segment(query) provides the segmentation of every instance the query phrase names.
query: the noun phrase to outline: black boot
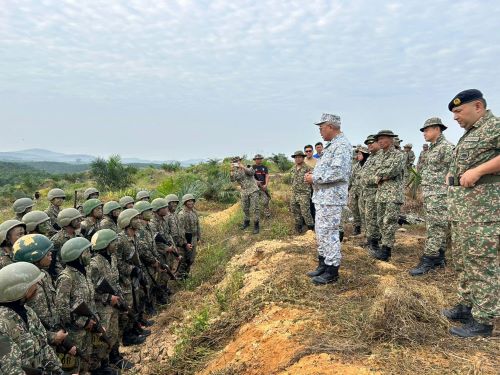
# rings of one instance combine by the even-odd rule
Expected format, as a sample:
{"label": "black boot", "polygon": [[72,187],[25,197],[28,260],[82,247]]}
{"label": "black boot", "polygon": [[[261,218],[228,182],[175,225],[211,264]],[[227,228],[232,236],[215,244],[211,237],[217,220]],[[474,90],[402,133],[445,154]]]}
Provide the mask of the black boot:
{"label": "black boot", "polygon": [[375,257],[380,253],[379,240],[378,238],[373,237],[369,239],[369,252],[371,256]]}
{"label": "black boot", "polygon": [[342,242],[344,237],[344,231],[342,230],[343,231],[339,231],[339,242]]}
{"label": "black boot", "polygon": [[157,303],[160,305],[164,305],[168,304],[169,299],[168,298],[168,293],[162,290],[157,290],[155,294],[155,298]]}
{"label": "black boot", "polygon": [[244,220],[243,225],[242,223],[241,229],[243,230],[249,227],[250,225],[250,220]]}
{"label": "black boot", "polygon": [[139,323],[143,326],[149,327],[153,325],[154,323],[154,321],[152,320],[148,320],[146,319],[142,316],[140,316],[138,320]]}
{"label": "black boot", "polygon": [[339,266],[335,266],[331,265],[333,266],[326,266],[326,268],[325,272],[318,276],[312,278],[312,282],[317,285],[322,285],[327,284],[338,281],[338,272]]}
{"label": "black boot", "polygon": [[134,334],[131,330],[127,331],[123,334],[122,342],[124,346],[129,346],[141,344],[146,340],[146,336],[139,336],[135,334]]}
{"label": "black boot", "polygon": [[253,234],[258,234],[259,232],[259,221],[255,221],[254,224]]}
{"label": "black boot", "polygon": [[303,225],[301,224],[296,224],[295,227],[296,234],[301,234],[302,232]]}
{"label": "black boot", "polygon": [[458,304],[452,308],[443,310],[442,313],[447,319],[454,321],[459,321],[463,323],[465,323],[472,319],[472,312],[471,314],[472,307],[467,306],[460,304]]}
{"label": "black boot", "polygon": [[101,361],[101,365],[100,367],[96,369],[91,371],[91,375],[119,375],[119,371],[114,369],[113,368],[109,366],[109,362],[107,359]]}
{"label": "black boot", "polygon": [[315,231],[315,226],[313,225],[308,225],[307,228],[308,226],[308,230]]}
{"label": "black boot", "polygon": [[326,269],[326,266],[324,262],[325,260],[325,258],[321,256],[318,256],[318,266],[315,271],[311,271],[307,273],[307,276],[312,277],[318,276],[322,274]]}
{"label": "black boot", "polygon": [[441,267],[445,267],[446,265],[445,250],[441,248],[439,250],[440,264],[439,264]]}
{"label": "black boot", "polygon": [[469,318],[471,319],[461,327],[452,327],[449,332],[453,335],[465,338],[472,337],[488,337],[492,335],[493,325],[482,324],[478,322],[473,318]]}
{"label": "black boot", "polygon": [[375,258],[382,261],[387,261],[390,259],[392,250],[390,247],[383,245],[379,252],[376,255],[375,253]]}
{"label": "black boot", "polygon": [[140,324],[136,324],[134,327],[132,332],[138,336],[144,336],[146,337],[150,335],[151,334],[151,330],[143,328]]}
{"label": "black boot", "polygon": [[410,270],[409,271],[410,275],[415,276],[423,275],[423,274],[427,273],[433,269],[440,267],[441,262],[441,258],[438,256],[434,257],[428,256],[423,256],[420,260],[419,264],[414,268]]}
{"label": "black boot", "polygon": [[109,363],[119,368],[120,369],[130,369],[134,367],[133,363],[125,359],[119,352],[119,350],[118,345],[115,345],[112,349],[109,355]]}
{"label": "black boot", "polygon": [[353,231],[353,235],[356,236],[361,234],[361,226],[355,226]]}

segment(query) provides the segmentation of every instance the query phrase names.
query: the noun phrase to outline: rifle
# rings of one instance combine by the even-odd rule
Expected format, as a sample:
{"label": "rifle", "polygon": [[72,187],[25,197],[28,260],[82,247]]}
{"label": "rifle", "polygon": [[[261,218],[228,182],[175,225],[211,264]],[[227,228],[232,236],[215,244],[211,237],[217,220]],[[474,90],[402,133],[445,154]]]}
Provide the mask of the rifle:
{"label": "rifle", "polygon": [[82,316],[86,317],[95,321],[95,326],[94,324],[93,332],[100,333],[101,335],[100,337],[111,349],[112,345],[110,338],[107,335],[105,330],[97,316],[91,310],[85,302],[81,302],[81,303],[71,309],[71,313],[76,314],[74,315]]}
{"label": "rifle", "polygon": [[170,248],[171,247],[175,248],[174,249],[173,253],[176,258],[182,258],[182,257],[178,252],[176,248],[174,243],[170,240],[166,239],[161,233],[157,233],[154,238],[154,240],[156,243],[160,243],[165,245]]}
{"label": "rifle", "polygon": [[74,207],[76,210],[77,206],[77,190],[75,190],[74,193]]}
{"label": "rifle", "polygon": [[171,280],[177,280],[177,278],[171,269],[167,264],[161,263],[160,264],[160,268],[165,271],[166,271],[169,276]]}
{"label": "rifle", "polygon": [[90,359],[86,356],[84,354],[81,349],[79,349],[67,336],[59,346],[62,347],[65,351],[65,353],[68,353],[70,349],[74,346],[76,347],[76,356],[83,360],[85,362],[89,363]]}
{"label": "rifle", "polygon": [[128,305],[113,287],[109,283],[105,277],[101,277],[98,281],[95,290],[97,293],[104,294],[109,294],[114,295],[119,297],[119,301],[116,307],[119,311],[126,312],[129,317],[133,320],[137,320],[137,316],[133,313]]}
{"label": "rifle", "polygon": [[193,234],[191,233],[187,233],[186,231],[185,236],[185,237],[187,244],[192,244],[193,236]]}

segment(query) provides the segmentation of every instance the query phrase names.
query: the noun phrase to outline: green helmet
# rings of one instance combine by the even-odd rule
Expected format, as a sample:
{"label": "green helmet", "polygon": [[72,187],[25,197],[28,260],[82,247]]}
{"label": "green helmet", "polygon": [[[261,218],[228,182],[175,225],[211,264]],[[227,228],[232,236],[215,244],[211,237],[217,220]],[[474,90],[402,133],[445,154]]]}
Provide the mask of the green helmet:
{"label": "green helmet", "polygon": [[86,249],[90,248],[91,244],[88,240],[82,237],[74,237],[65,242],[61,249],[61,257],[62,261],[66,263],[75,260],[79,258],[80,256]]}
{"label": "green helmet", "polygon": [[65,193],[62,189],[56,188],[52,189],[48,192],[48,200],[51,201],[55,198],[66,198],[66,194]]}
{"label": "green helmet", "polygon": [[119,214],[117,222],[120,229],[124,229],[129,226],[132,219],[140,214],[138,210],[137,210],[133,208],[129,209],[126,209]]}
{"label": "green helmet", "polygon": [[152,204],[146,201],[139,201],[135,203],[133,208],[135,209],[141,214],[144,212],[148,210],[152,210],[153,209]]}
{"label": "green helmet", "polygon": [[106,215],[108,215],[113,211],[117,209],[121,209],[122,207],[118,202],[114,201],[110,201],[106,203],[105,203],[103,207],[103,213]]}
{"label": "green helmet", "polygon": [[62,228],[70,225],[71,222],[76,219],[82,217],[82,215],[78,209],[74,208],[66,208],[62,210],[58,213],[57,220],[57,224]]}
{"label": "green helmet", "polygon": [[109,229],[101,229],[94,234],[91,239],[91,242],[93,250],[102,250],[107,248],[111,242],[117,239],[118,235],[113,230]]}
{"label": "green helmet", "polygon": [[0,303],[4,303],[13,302],[22,299],[30,288],[44,278],[45,274],[36,266],[30,263],[24,262],[17,262],[8,265],[1,269],[0,270]]}
{"label": "green helmet", "polygon": [[138,201],[145,198],[150,198],[150,193],[147,191],[144,190],[142,191],[137,192],[136,197],[136,201]]}
{"label": "green helmet", "polygon": [[18,226],[23,226],[26,230],[26,226],[23,222],[16,220],[8,220],[0,224],[0,245],[6,240],[8,232],[12,229]]}
{"label": "green helmet", "polygon": [[22,213],[27,209],[34,206],[34,201],[30,198],[20,198],[15,201],[13,205],[13,209],[15,213]]}
{"label": "green helmet", "polygon": [[26,231],[28,232],[32,232],[38,225],[42,223],[50,220],[50,218],[45,212],[41,211],[31,211],[23,216],[22,218],[22,222],[26,224]]}
{"label": "green helmet", "polygon": [[168,203],[166,199],[161,198],[157,198],[152,201],[151,205],[153,209],[153,211],[157,211],[160,209],[168,206]]}
{"label": "green helmet", "polygon": [[83,205],[83,212],[84,216],[89,216],[95,208],[96,208],[103,205],[101,201],[98,199],[88,199],[90,200],[86,200]]}
{"label": "green helmet", "polygon": [[90,195],[95,194],[95,193],[99,194],[99,191],[95,188],[91,187],[91,188],[86,189],[83,194],[83,196],[84,200],[88,200]]}
{"label": "green helmet", "polygon": [[165,198],[167,202],[167,204],[173,202],[179,202],[179,199],[177,195],[173,194],[170,194],[165,197]]}
{"label": "green helmet", "polygon": [[121,198],[120,197],[119,203],[123,209],[126,205],[132,203],[132,204],[136,202],[135,201],[133,197],[129,196],[125,196]]}
{"label": "green helmet", "polygon": [[44,258],[49,251],[55,246],[46,236],[39,234],[29,234],[24,236],[17,240],[13,246],[14,262],[25,262],[34,263],[39,261]]}
{"label": "green helmet", "polygon": [[182,198],[182,204],[184,205],[187,201],[191,200],[196,201],[196,199],[193,194],[185,194]]}

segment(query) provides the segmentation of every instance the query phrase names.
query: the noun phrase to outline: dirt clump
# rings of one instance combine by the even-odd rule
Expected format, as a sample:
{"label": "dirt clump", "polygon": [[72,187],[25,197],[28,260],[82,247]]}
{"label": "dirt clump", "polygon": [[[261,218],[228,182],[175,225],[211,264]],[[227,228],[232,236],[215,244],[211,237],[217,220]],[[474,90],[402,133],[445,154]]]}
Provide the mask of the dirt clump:
{"label": "dirt clump", "polygon": [[314,354],[303,357],[298,361],[281,372],[277,375],[334,375],[332,374],[341,375],[356,375],[381,374],[380,372],[372,370],[369,368],[362,365],[348,364],[343,363],[338,359],[327,353],[322,353],[320,354]]}

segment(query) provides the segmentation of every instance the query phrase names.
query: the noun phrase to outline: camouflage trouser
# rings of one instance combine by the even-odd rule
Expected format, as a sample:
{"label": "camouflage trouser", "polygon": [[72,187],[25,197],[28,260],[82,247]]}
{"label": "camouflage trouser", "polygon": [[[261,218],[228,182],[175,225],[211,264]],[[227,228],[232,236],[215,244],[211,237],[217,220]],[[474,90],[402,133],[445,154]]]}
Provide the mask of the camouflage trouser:
{"label": "camouflage trouser", "polygon": [[294,216],[294,220],[296,225],[302,225],[302,218],[307,226],[314,226],[314,221],[311,214],[310,205],[310,194],[293,194],[290,203],[292,212]]}
{"label": "camouflage trouser", "polygon": [[424,255],[434,257],[439,255],[439,249],[447,250],[446,249],[447,238],[449,233],[449,224],[447,218],[447,213],[446,196],[440,195],[424,196],[424,204],[426,215],[426,241],[424,251]]}
{"label": "camouflage trouser", "polygon": [[338,228],[340,229],[338,230],[344,232],[344,226],[345,224],[348,220],[351,214],[349,209],[347,205],[342,208],[340,222]]}
{"label": "camouflage trouser", "polygon": [[365,208],[365,202],[364,193],[362,190],[359,194],[358,201],[358,208],[361,222],[361,226],[364,230],[366,227]]}
{"label": "camouflage trouser", "polygon": [[[106,329],[106,336],[110,339],[111,343],[111,347],[115,346],[119,341],[120,337],[119,326],[118,322],[119,316],[118,310],[108,305],[106,306],[99,306],[97,309],[101,322],[102,326]],[[108,358],[109,353],[111,349],[106,343],[99,339],[97,335],[93,335],[93,347],[94,355],[101,360]]]}
{"label": "camouflage trouser", "polygon": [[192,244],[193,246],[191,250],[187,250],[183,248],[181,250],[182,260],[179,266],[178,273],[182,275],[187,275],[189,272],[191,267],[195,260],[197,249],[197,245],[198,239],[197,235],[193,235],[192,238]]}
{"label": "camouflage trouser", "polygon": [[458,273],[458,293],[462,304],[472,307],[472,314],[475,320],[483,324],[492,324],[494,319],[500,316],[500,272],[499,261],[500,239],[500,222],[480,223],[466,223],[452,222],[453,262]]}
{"label": "camouflage trouser", "polygon": [[387,202],[377,202],[377,215],[378,225],[380,229],[381,237],[381,246],[386,246],[390,248],[394,247],[395,237],[395,233],[397,229],[398,224],[397,224],[400,212],[401,207],[401,203]]}
{"label": "camouflage trouser", "polygon": [[249,220],[251,219],[250,215],[251,211],[253,213],[254,221],[259,221],[260,210],[259,197],[260,196],[259,191],[255,191],[251,193],[248,193],[242,190],[241,195],[241,204],[243,211],[245,220]]}
{"label": "camouflage trouser", "polygon": [[80,358],[71,356],[72,355],[59,353],[58,355],[61,361],[62,365],[64,371],[72,373],[77,373],[78,369],[82,372],[88,371],[97,367],[97,361],[93,358],[92,354],[93,350],[92,341],[92,334],[87,331],[82,329],[77,331],[68,330],[68,338],[83,352],[85,357],[91,358],[90,363],[84,362]]}
{"label": "camouflage trouser", "polygon": [[365,217],[366,237],[369,238],[380,239],[380,229],[378,225],[377,214],[376,189],[368,188],[363,191]]}
{"label": "camouflage trouser", "polygon": [[315,227],[318,246],[318,255],[325,257],[325,264],[330,265],[339,266],[341,259],[341,245],[339,239],[339,227],[341,219],[341,215],[343,207],[339,206],[319,204],[316,204],[316,222]]}
{"label": "camouflage trouser", "polygon": [[263,213],[266,218],[269,218],[271,214],[269,204],[270,206],[270,199],[266,193],[264,191],[260,190],[259,191],[259,199],[262,210]]}

